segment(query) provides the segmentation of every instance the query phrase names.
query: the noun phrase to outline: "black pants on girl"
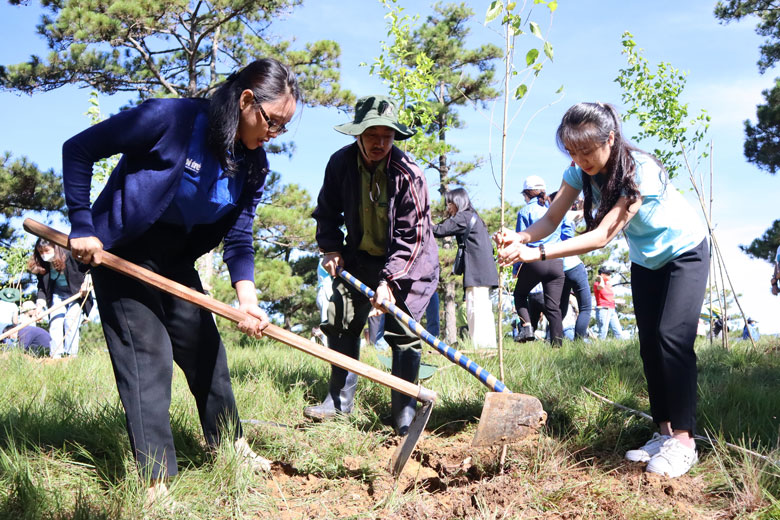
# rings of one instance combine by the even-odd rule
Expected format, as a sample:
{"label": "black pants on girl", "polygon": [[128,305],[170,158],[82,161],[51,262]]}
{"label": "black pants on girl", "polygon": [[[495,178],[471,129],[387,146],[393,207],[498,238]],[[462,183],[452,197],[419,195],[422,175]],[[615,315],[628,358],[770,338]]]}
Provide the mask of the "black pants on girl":
{"label": "black pants on girl", "polygon": [[[240,436],[240,423],[230,380],[225,351],[212,314],[189,303],[105,268],[92,268],[95,289],[102,324],[112,363],[121,401],[125,410],[128,432],[133,453],[143,477],[155,479],[177,474],[177,465],[169,412],[171,397],[171,384],[174,361],[182,370],[196,402],[204,437],[209,446],[216,447],[226,426],[231,425],[235,437]],[[120,256],[195,290],[204,292],[189,251],[193,237],[176,226],[156,225],[142,237],[114,252]]]}
{"label": "black pants on girl", "polygon": [[522,323],[530,323],[528,296],[530,292],[540,281],[543,285],[545,316],[548,320],[551,342],[555,345],[561,345],[563,337],[562,317],[560,307],[560,300],[564,283],[563,264],[562,259],[550,259],[552,260],[541,261],[523,264],[519,271],[514,292],[515,306]]}
{"label": "black pants on girl", "polygon": [[639,335],[641,355],[648,387],[651,414],[655,423],[670,422],[674,430],[687,430],[694,434],[696,425],[697,381],[696,355],[694,349],[697,327],[704,298],[709,267],[709,252],[706,239],[695,248],[684,253],[657,270],[651,270],[632,263],[631,278],[633,300]]}

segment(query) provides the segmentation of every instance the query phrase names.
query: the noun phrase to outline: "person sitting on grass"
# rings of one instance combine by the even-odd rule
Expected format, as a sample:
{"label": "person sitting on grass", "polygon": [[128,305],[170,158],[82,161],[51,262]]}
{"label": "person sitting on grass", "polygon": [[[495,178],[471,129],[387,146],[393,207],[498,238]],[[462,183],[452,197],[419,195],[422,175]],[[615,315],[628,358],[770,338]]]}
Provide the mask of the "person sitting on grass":
{"label": "person sitting on grass", "polygon": [[[651,413],[660,430],[644,446],[626,452],[627,460],[647,462],[646,471],[676,477],[688,472],[698,459],[694,437],[696,424],[697,372],[694,344],[698,320],[704,297],[709,265],[709,254],[705,230],[700,219],[669,180],[665,170],[656,158],[634,147],[623,136],[620,125],[621,117],[613,105],[599,103],[578,103],[566,112],[557,131],[557,144],[574,162],[564,173],[560,190],[549,210],[529,228],[518,233],[506,228],[495,235],[501,264],[510,265],[516,262],[533,262],[585,253],[604,247],[622,231],[626,237],[631,263],[631,283],[642,360],[647,381]],[[546,249],[525,246],[555,232],[580,191],[584,192],[585,232],[568,240],[549,244]]]}
{"label": "person sitting on grass", "polygon": [[[28,325],[10,334],[6,340],[16,341],[26,354],[38,357],[44,357],[49,355],[52,339],[49,333],[45,329],[32,325]],[[3,334],[15,328],[15,325],[8,325],[3,329]]]}

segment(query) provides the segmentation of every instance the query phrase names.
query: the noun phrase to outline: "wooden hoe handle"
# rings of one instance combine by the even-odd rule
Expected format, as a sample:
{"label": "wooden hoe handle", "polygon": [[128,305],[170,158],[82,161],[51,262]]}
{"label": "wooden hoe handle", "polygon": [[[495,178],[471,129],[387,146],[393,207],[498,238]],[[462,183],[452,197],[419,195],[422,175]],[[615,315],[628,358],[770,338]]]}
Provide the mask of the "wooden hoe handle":
{"label": "wooden hoe handle", "polygon": [[[270,324],[262,333],[283,343],[334,365],[352,372],[407,395],[425,402],[434,402],[437,396],[435,392],[419,386],[313,342],[277,326]],[[103,250],[101,265],[123,274],[196,305],[233,322],[237,323],[245,319],[248,315],[240,310],[137,265]],[[27,218],[22,225],[26,231],[69,249],[68,236],[34,220]]]}

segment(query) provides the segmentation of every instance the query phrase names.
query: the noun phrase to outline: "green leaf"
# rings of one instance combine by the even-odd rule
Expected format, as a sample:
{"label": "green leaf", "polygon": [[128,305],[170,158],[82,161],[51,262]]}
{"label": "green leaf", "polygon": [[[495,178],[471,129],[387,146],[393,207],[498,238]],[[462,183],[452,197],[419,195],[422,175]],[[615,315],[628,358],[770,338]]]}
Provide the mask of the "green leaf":
{"label": "green leaf", "polygon": [[551,13],[555,12],[556,9],[557,11],[558,3],[556,0],[551,0],[548,4],[548,8],[549,8]]}
{"label": "green leaf", "polygon": [[490,5],[486,13],[485,21],[485,25],[496,19],[501,13],[503,9],[503,5],[500,0],[494,0]]}
{"label": "green leaf", "polygon": [[507,8],[506,6],[507,11],[513,11],[516,6],[516,2],[511,2],[507,4]]}
{"label": "green leaf", "polygon": [[562,86],[554,93],[558,94],[561,93],[564,89],[564,85],[560,85]]}
{"label": "green leaf", "polygon": [[541,31],[537,23],[534,22],[530,22],[531,33],[540,39],[544,39],[542,35]]}
{"label": "green leaf", "polygon": [[515,99],[521,99],[526,95],[528,88],[525,84],[520,84],[517,88],[514,94]]}
{"label": "green leaf", "polygon": [[528,66],[532,65],[536,60],[537,59],[539,54],[539,50],[534,48],[533,48],[528,51],[528,52],[526,56],[526,62]]}
{"label": "green leaf", "polygon": [[553,49],[552,45],[548,42],[544,42],[544,52],[547,57],[552,61],[553,61]]}

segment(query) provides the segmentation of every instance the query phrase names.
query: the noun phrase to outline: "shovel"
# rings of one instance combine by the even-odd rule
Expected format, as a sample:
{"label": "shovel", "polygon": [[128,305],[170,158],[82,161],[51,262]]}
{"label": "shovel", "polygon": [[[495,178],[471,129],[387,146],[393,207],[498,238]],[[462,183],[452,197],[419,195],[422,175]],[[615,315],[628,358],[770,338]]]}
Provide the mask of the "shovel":
{"label": "shovel", "polygon": [[[435,392],[386,373],[381,370],[312,342],[270,323],[263,334],[292,347],[339,367],[347,370],[421,401],[422,405],[416,413],[406,435],[392,457],[390,464],[390,470],[395,477],[399,475],[418,442],[430,417],[433,405],[437,396]],[[233,322],[238,323],[247,317],[246,313],[219,301],[103,250],[101,265],[128,276],[157,289],[176,296]],[[27,218],[23,224],[25,230],[39,237],[44,238],[64,248],[69,248],[68,236],[34,220]]]}
{"label": "shovel", "polygon": [[[511,392],[504,383],[464,355],[433,336],[407,314],[389,301],[383,300],[378,303],[408,326],[412,331],[451,361],[458,364],[480,380],[486,386],[493,391],[487,394],[477,431],[471,445],[476,447],[508,444],[524,438],[535,432],[545,424],[547,415],[537,397]],[[345,270],[340,268],[339,276],[356,289],[369,298],[374,298],[375,292]]]}

